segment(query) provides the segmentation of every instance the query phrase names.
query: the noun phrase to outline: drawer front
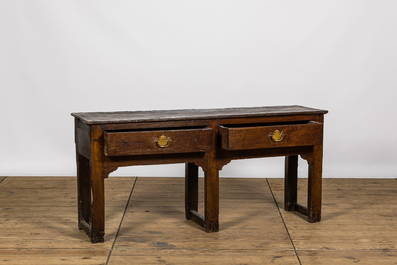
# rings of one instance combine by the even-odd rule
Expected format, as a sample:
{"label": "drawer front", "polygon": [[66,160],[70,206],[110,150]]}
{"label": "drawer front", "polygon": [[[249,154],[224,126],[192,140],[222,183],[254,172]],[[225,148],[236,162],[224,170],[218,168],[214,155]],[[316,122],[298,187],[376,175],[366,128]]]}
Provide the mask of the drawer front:
{"label": "drawer front", "polygon": [[323,141],[323,125],[324,124],[312,121],[305,124],[281,125],[262,126],[242,127],[244,126],[232,127],[220,126],[221,144],[223,149],[228,150],[259,149],[264,148],[291,147],[296,146],[302,146],[321,145]]}
{"label": "drawer front", "polygon": [[141,155],[150,154],[164,154],[179,153],[202,152],[211,150],[213,143],[213,130],[210,128],[202,128],[198,129],[187,129],[143,131],[117,132],[105,132],[104,137],[104,141],[105,155],[110,156]]}

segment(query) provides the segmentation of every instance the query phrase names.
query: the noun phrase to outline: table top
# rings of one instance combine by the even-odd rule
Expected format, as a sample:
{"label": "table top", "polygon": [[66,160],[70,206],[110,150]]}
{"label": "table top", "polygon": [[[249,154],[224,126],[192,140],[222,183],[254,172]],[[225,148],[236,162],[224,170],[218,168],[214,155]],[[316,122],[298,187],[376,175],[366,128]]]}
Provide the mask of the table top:
{"label": "table top", "polygon": [[278,106],[256,107],[231,108],[213,109],[190,109],[168,110],[136,111],[101,112],[90,112],[72,113],[71,115],[88,124],[100,124],[123,123],[150,122],[164,121],[193,120],[212,119],[231,118],[254,117],[273,116],[323,114],[329,113],[327,110],[315,109],[302,106],[292,105],[294,106]]}

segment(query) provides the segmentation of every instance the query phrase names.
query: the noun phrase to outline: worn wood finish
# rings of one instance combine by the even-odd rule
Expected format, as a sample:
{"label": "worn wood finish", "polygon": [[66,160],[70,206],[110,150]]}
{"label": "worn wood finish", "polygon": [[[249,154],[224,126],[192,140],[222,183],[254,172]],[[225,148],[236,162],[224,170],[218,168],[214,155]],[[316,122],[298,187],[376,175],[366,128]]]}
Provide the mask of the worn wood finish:
{"label": "worn wood finish", "polygon": [[[213,133],[211,128],[204,128],[202,129],[183,129],[175,130],[169,129],[165,130],[145,131],[119,132],[104,132],[105,142],[105,155],[110,156],[123,156],[132,155],[155,154],[185,153],[204,152],[212,149],[213,144],[212,139]],[[155,142],[162,136],[163,136],[169,139],[169,146],[160,149]]]}
{"label": "worn wood finish", "polygon": [[172,110],[140,111],[112,112],[100,112],[72,113],[72,115],[87,124],[112,124],[125,123],[148,122],[180,121],[193,120],[224,119],[236,119],[240,118],[245,119],[249,117],[255,118],[260,117],[287,116],[302,115],[319,115],[326,114],[328,111],[299,106],[273,106],[271,107],[259,107],[237,108],[211,109]]}
{"label": "worn wood finish", "polygon": [[[74,113],[75,121],[76,150],[77,154],[79,225],[90,237],[92,242],[104,242],[104,223],[105,210],[104,179],[113,171],[122,166],[182,163],[186,163],[185,203],[186,217],[204,227],[207,232],[219,232],[219,171],[232,160],[276,156],[301,156],[309,162],[309,184],[307,207],[297,204],[292,197],[287,198],[292,210],[307,214],[310,222],[320,221],[321,215],[321,176],[322,162],[323,116],[327,111],[298,106],[278,106],[272,107],[238,108],[220,109],[118,112]],[[199,214],[197,196],[198,166],[204,170],[204,192],[203,213]],[[293,182],[293,163],[286,163],[287,178]],[[296,193],[296,188],[291,183],[288,193],[292,194]]]}
{"label": "worn wood finish", "polygon": [[[321,144],[323,140],[322,135],[322,123],[310,122],[306,124],[283,125],[262,125],[252,126],[244,124],[231,127],[220,126],[220,131],[222,148],[228,150],[242,150],[249,149],[272,148],[299,146],[311,146]],[[278,130],[283,133],[283,139],[279,142],[275,142],[268,136],[275,131]]]}

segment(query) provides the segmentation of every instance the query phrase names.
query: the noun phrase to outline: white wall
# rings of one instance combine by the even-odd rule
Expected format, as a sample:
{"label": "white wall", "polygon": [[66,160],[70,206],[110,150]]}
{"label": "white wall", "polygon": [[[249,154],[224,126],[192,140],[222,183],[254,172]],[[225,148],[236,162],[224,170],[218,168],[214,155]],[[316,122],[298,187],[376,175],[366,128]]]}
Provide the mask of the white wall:
{"label": "white wall", "polygon": [[[397,1],[345,1],[257,1],[251,0],[197,1],[151,0],[129,1],[11,1],[0,1],[0,176],[52,176],[75,175],[73,121],[70,112],[230,107],[297,104],[330,110],[325,119],[324,177],[397,177],[397,121],[396,117],[397,53]],[[221,172],[222,176],[283,177],[283,158],[234,161]],[[131,167],[115,171],[115,175],[183,176],[183,165],[151,167]]]}

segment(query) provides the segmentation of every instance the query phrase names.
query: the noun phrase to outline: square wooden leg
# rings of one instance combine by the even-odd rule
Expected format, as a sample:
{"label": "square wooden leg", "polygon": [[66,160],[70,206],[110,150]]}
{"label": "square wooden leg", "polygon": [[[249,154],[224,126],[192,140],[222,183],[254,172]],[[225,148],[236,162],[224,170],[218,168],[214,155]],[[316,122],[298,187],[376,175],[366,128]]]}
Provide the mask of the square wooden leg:
{"label": "square wooden leg", "polygon": [[205,222],[204,227],[206,230],[206,232],[215,232],[219,231],[219,170],[215,167],[216,168],[211,168],[207,171],[205,171],[204,188],[205,192],[204,196],[205,196],[204,208],[205,214]]}
{"label": "square wooden leg", "polygon": [[313,146],[313,162],[309,165],[308,192],[308,199],[307,203],[308,211],[308,218],[309,222],[317,222],[321,220],[321,215],[322,193],[322,146]]}
{"label": "square wooden leg", "polygon": [[287,211],[291,211],[295,210],[295,207],[297,203],[297,192],[298,170],[298,156],[296,155],[294,156],[286,156],[285,158],[285,162],[284,195],[284,209]]}
{"label": "square wooden leg", "polygon": [[321,220],[322,182],[322,146],[313,146],[313,150],[311,154],[306,154],[302,157],[307,160],[309,169],[308,174],[308,187],[307,206],[303,206],[297,202],[297,185],[298,177],[297,173],[298,161],[298,156],[287,156],[285,160],[285,172],[284,209],[287,211],[295,211],[308,216],[308,222],[317,222]]}
{"label": "square wooden leg", "polygon": [[185,209],[186,217],[189,221],[192,217],[191,211],[198,211],[198,166],[197,166],[193,163],[186,163],[185,166]]}
{"label": "square wooden leg", "polygon": [[85,230],[86,226],[82,224],[84,223],[91,224],[91,186],[90,169],[89,160],[80,154],[76,152],[77,164],[77,180],[78,202],[78,225],[80,230]]}
{"label": "square wooden leg", "polygon": [[91,242],[95,243],[100,242],[104,242],[105,218],[105,210],[104,179],[102,174],[95,174],[95,172],[92,172],[92,198],[93,196],[92,205],[92,213],[91,232],[90,236]]}
{"label": "square wooden leg", "polygon": [[104,218],[105,220],[104,211],[104,179],[101,174],[97,174],[91,169],[89,160],[81,155],[77,153],[77,167],[78,201],[78,223],[79,229],[84,230],[90,238],[92,243],[104,242]]}

